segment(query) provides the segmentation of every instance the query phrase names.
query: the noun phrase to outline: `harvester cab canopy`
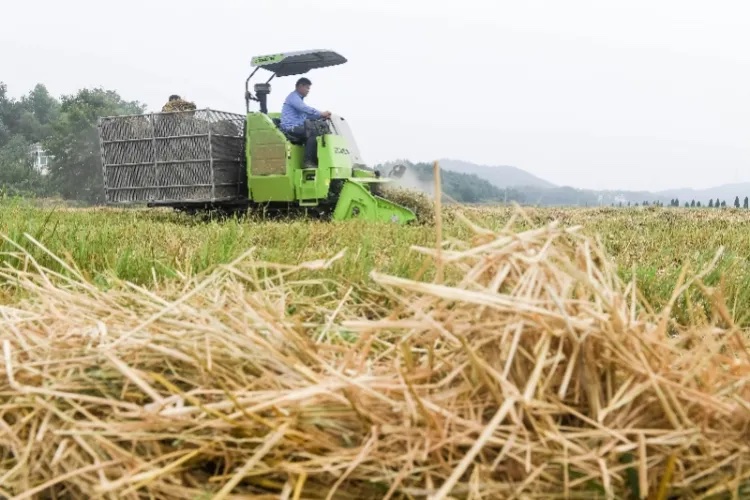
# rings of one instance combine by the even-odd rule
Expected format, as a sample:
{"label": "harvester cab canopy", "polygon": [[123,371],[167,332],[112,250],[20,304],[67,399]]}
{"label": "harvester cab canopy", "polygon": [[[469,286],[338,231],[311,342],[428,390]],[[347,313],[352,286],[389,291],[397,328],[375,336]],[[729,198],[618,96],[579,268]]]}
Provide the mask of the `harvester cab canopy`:
{"label": "harvester cab canopy", "polygon": [[333,66],[342,64],[347,62],[347,59],[334,51],[326,50],[308,50],[272,55],[257,56],[252,59],[251,66],[265,69],[273,72],[276,77],[288,76],[302,74],[306,73],[313,69]]}
{"label": "harvester cab canopy", "polygon": [[[270,81],[276,76],[280,77],[304,74],[315,69],[345,64],[348,60],[336,52],[329,50],[308,50],[257,56],[252,58],[251,65],[255,68],[246,81],[246,106],[249,113],[249,100],[259,101],[262,114],[267,112],[267,96],[270,92]],[[249,82],[259,69],[270,71],[273,75],[264,83],[259,83],[254,85],[255,96],[249,92]]]}

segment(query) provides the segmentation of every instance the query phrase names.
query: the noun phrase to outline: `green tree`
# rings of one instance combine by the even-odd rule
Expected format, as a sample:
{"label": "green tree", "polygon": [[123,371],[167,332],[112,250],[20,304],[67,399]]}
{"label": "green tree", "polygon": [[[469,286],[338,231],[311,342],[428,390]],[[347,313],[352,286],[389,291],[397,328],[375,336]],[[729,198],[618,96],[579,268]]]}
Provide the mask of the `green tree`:
{"label": "green tree", "polygon": [[740,203],[739,196],[736,196],[734,203],[734,205],[737,209],[738,208],[740,207]]}
{"label": "green tree", "polygon": [[708,206],[712,208],[713,208],[714,205],[713,200],[714,199],[710,199],[709,201],[709,205]]}
{"label": "green tree", "polygon": [[18,100],[10,98],[7,86],[0,81],[0,184],[5,193],[28,195],[39,195],[48,193],[46,178],[33,168],[31,153],[31,146],[48,136],[51,130],[49,122],[54,118],[59,104],[47,91],[43,84],[38,84],[30,93]]}
{"label": "green tree", "polygon": [[52,132],[52,123],[58,117],[60,108],[60,103],[50,95],[46,88],[43,84],[37,84],[34,89],[15,104],[15,116],[17,129],[16,132],[21,134],[30,142],[34,143],[41,142],[50,136]]}
{"label": "green tree", "polygon": [[50,95],[46,87],[42,84],[37,84],[31,92],[21,100],[21,106],[26,110],[32,113],[36,119],[42,126],[50,124],[56,120],[60,111],[60,105],[59,101]]}
{"label": "green tree", "polygon": [[10,99],[7,94],[7,85],[0,81],[0,147],[2,147],[9,142],[13,134],[14,122],[15,118],[14,113],[15,104],[14,100]]}
{"label": "green tree", "polygon": [[31,157],[29,153],[29,145],[21,135],[14,135],[0,150],[0,183],[4,186],[11,184],[17,184],[28,178],[28,173],[32,168]]}
{"label": "green tree", "polygon": [[743,208],[748,209],[749,207],[749,203],[750,201],[748,197],[746,195],[745,199],[744,197]]}
{"label": "green tree", "polygon": [[59,108],[59,102],[51,96],[44,85],[39,84],[27,95],[20,100],[13,99],[8,96],[7,87],[4,83],[0,82],[0,127],[2,131],[0,135],[0,148],[4,145],[15,135],[20,135],[30,142],[37,142],[49,135],[49,125],[54,119]]}
{"label": "green tree", "polygon": [[30,152],[30,144],[22,135],[14,135],[0,150],[0,187],[4,193],[14,195],[31,196],[47,194],[48,184],[44,176],[33,168]]}
{"label": "green tree", "polygon": [[136,101],[125,101],[115,91],[96,88],[80,90],[76,95],[63,96],[59,116],[53,124],[51,137],[43,143],[45,148],[55,158],[50,167],[50,177],[64,198],[86,201],[90,203],[100,203],[104,201],[102,169],[97,128],[97,122],[100,117],[129,114],[142,114],[145,110],[145,106]]}

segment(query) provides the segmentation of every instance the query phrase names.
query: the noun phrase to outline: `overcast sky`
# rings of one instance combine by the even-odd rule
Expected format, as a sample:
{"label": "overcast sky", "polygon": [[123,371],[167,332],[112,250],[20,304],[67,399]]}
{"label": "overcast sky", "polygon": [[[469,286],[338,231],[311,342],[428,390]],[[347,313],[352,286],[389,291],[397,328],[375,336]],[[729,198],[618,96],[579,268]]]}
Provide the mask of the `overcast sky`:
{"label": "overcast sky", "polygon": [[[349,59],[347,65],[309,72],[313,85],[308,104],[340,114],[349,120],[365,159],[370,163],[407,158],[418,162],[448,157],[480,163],[514,165],[555,183],[587,188],[658,189],[677,187],[706,187],[750,179],[750,3],[741,1],[653,0],[479,1],[241,0],[131,0],[125,3],[87,0],[3,2],[0,8],[0,80],[7,83],[11,94],[19,97],[41,81],[57,97],[85,87],[103,86],[158,110],[170,94],[177,92],[201,107],[244,112],[244,85],[253,55],[314,48],[334,49]],[[275,78],[269,107],[279,109],[297,77]]]}

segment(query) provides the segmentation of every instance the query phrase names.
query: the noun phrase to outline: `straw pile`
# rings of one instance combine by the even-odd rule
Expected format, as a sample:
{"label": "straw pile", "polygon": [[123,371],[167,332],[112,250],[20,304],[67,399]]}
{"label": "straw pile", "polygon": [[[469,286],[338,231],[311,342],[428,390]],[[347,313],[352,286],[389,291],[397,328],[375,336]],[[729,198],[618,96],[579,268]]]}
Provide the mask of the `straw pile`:
{"label": "straw pile", "polygon": [[171,112],[188,111],[192,111],[196,110],[196,105],[192,102],[179,98],[180,99],[169,100],[162,108],[162,112]]}
{"label": "straw pile", "polygon": [[426,193],[412,189],[391,185],[383,185],[378,187],[374,193],[377,195],[411,210],[417,217],[417,222],[421,224],[433,224],[435,221],[435,210],[434,201]]}
{"label": "straw pile", "polygon": [[[350,289],[332,295],[306,276],[341,257],[291,268],[254,262],[250,253],[175,290],[146,291],[124,283],[102,292],[70,270],[67,277],[36,269],[3,272],[31,297],[23,306],[2,308],[2,353],[0,387],[0,495],[22,498],[412,498],[605,497],[664,498],[667,493],[687,498],[738,490],[750,476],[748,421],[749,361],[744,337],[734,328],[721,300],[705,289],[715,314],[692,326],[673,324],[668,311],[650,312],[633,285],[620,282],[597,242],[554,224],[520,233],[494,233],[473,226],[474,239],[416,252],[436,252],[437,282],[424,282],[373,273],[382,297],[369,302]],[[676,296],[691,284],[700,287],[700,275],[679,285]]]}

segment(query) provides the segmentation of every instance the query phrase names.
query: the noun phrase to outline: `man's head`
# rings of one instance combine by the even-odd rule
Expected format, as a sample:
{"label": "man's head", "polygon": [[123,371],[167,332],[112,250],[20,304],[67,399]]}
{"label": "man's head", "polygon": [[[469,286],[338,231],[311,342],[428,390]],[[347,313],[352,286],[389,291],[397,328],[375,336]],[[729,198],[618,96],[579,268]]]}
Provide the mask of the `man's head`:
{"label": "man's head", "polygon": [[308,79],[303,77],[299,79],[296,83],[296,91],[304,97],[308,95],[310,88],[312,82]]}

